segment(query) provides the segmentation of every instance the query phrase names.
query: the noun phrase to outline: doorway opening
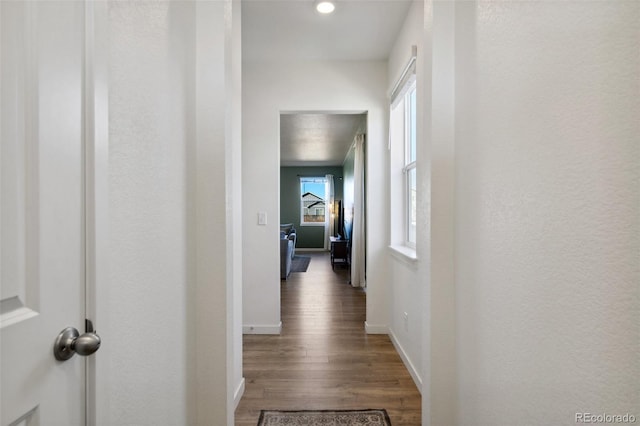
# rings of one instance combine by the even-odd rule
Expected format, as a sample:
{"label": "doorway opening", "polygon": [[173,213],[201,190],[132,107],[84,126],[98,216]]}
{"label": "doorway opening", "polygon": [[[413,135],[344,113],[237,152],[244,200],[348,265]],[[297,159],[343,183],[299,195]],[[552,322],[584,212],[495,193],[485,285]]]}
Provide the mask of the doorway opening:
{"label": "doorway opening", "polygon": [[[330,251],[337,241],[348,247],[349,253],[344,266],[348,268],[352,265],[351,249],[355,245],[364,249],[366,237],[366,226],[360,226],[354,235],[354,223],[362,225],[366,224],[364,210],[364,178],[366,170],[363,154],[357,155],[358,140],[363,141],[367,131],[367,111],[295,111],[280,113],[280,172],[279,217],[281,226],[296,229],[294,253]],[[285,271],[280,278],[286,280],[290,271]],[[358,260],[363,263],[367,256],[360,255]],[[356,191],[356,185],[361,185],[361,191]],[[347,282],[352,282],[349,273]],[[358,203],[357,196],[363,197]],[[356,161],[362,161],[358,167]]]}

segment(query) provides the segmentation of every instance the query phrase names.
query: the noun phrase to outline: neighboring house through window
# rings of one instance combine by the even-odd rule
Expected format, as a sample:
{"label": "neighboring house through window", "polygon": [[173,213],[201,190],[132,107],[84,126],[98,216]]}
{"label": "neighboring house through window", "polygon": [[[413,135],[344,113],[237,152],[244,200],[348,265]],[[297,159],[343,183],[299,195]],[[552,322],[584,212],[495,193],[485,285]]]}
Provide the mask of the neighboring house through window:
{"label": "neighboring house through window", "polygon": [[326,199],[326,177],[300,177],[300,189],[301,215],[300,224],[304,226],[325,226]]}

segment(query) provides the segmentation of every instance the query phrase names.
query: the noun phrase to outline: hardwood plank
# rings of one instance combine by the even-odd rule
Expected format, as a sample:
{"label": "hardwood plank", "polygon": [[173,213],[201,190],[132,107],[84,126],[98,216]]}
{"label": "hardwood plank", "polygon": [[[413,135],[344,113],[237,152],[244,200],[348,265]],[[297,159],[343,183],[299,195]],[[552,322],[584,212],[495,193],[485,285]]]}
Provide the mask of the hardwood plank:
{"label": "hardwood plank", "polygon": [[349,285],[348,269],[341,268],[331,269],[328,253],[306,253],[312,260],[306,273],[292,273],[287,282],[281,282],[281,302],[282,334],[278,336],[245,335],[243,339],[243,372],[246,382],[245,393],[236,411],[236,426],[256,426],[261,409],[339,409],[386,408],[394,426],[418,426],[421,421],[421,396],[409,374],[388,337],[383,335],[367,335],[364,330],[366,314],[366,293]]}

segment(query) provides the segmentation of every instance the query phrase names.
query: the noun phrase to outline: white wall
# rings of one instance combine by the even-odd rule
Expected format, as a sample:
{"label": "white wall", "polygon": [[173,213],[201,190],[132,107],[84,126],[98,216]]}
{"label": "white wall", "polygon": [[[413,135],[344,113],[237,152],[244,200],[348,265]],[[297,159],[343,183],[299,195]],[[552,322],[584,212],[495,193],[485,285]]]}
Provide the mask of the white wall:
{"label": "white wall", "polygon": [[[193,93],[186,85],[189,79],[184,68],[193,50],[192,4],[172,5],[166,2],[135,4],[128,2],[111,2],[110,7],[109,164],[110,170],[111,304],[110,329],[119,332],[103,337],[109,346],[112,385],[109,391],[111,424],[177,424],[185,422],[195,405],[187,400],[188,379],[190,375],[188,347],[192,344],[185,330],[191,322],[187,307],[189,297],[186,189],[187,182],[186,155],[187,136],[192,124],[186,113],[188,103],[193,102]],[[173,344],[166,344],[169,336],[177,336]],[[177,27],[169,26],[172,19]]]}
{"label": "white wall", "polygon": [[[368,221],[369,239],[367,243],[368,263],[367,322],[371,331],[385,329],[388,325],[386,282],[386,236],[387,218],[385,158],[386,144],[386,89],[387,83],[386,66],[385,62],[315,62],[293,63],[259,63],[243,62],[243,69],[243,222],[244,263],[243,276],[243,321],[246,332],[277,332],[280,322],[280,292],[278,239],[279,227],[279,117],[280,111],[335,111],[368,112],[367,160],[368,164]],[[257,226],[257,214],[260,210],[268,214],[268,226]]]}
{"label": "white wall", "polygon": [[[417,252],[417,260],[409,259],[391,250],[387,251],[389,266],[388,282],[390,294],[390,313],[389,330],[391,338],[420,390],[422,386],[422,346],[423,326],[422,315],[427,306],[424,298],[420,297],[425,283],[423,272],[428,260],[422,242],[427,239],[426,226],[420,226],[417,230],[417,238],[420,242]],[[389,57],[387,89],[390,93],[411,56],[413,46],[417,46],[420,53],[416,66],[417,88],[417,130],[418,150],[421,155],[424,150],[424,122],[425,118],[423,89],[425,84],[425,72],[423,64],[423,1],[414,1],[408,13],[401,31],[398,35]],[[419,191],[417,216],[423,218],[429,217],[424,197],[428,194]],[[391,207],[400,207],[403,198],[402,193],[391,188],[390,198],[394,194],[399,201],[391,203]],[[422,177],[425,173],[424,162],[420,162],[417,169]],[[387,229],[393,227],[394,223],[388,223]],[[407,313],[407,325],[404,317]],[[393,241],[388,240],[387,246]]]}
{"label": "white wall", "polygon": [[110,372],[99,384],[99,424],[175,425],[196,424],[233,424],[233,394],[241,385],[241,333],[234,308],[240,304],[235,297],[241,284],[241,267],[238,231],[239,199],[233,197],[240,185],[239,29],[233,29],[232,21],[239,24],[231,2],[112,2],[108,3],[109,69],[109,193],[110,283],[97,300],[106,316],[102,317],[105,356],[98,361],[98,372]]}
{"label": "white wall", "polygon": [[575,412],[619,414],[631,413],[640,419],[640,346],[639,295],[640,269],[640,142],[640,2],[464,2],[456,4],[456,32],[455,209],[450,212],[456,219],[456,263],[458,390],[457,424],[469,425],[510,425],[575,424]]}
{"label": "white wall", "polygon": [[430,85],[424,88],[429,93],[425,97],[430,100],[425,107],[427,118],[425,151],[420,157],[425,163],[427,171],[420,183],[423,191],[429,194],[427,203],[429,215],[426,245],[429,258],[423,274],[426,278],[425,297],[427,305],[425,316],[424,366],[425,382],[423,388],[423,424],[428,425],[443,425],[456,424],[457,380],[457,362],[455,349],[456,335],[456,311],[455,240],[456,230],[454,173],[455,167],[455,122],[454,95],[458,89],[455,85],[454,37],[455,19],[455,2],[427,2],[425,9],[425,62],[429,62]]}

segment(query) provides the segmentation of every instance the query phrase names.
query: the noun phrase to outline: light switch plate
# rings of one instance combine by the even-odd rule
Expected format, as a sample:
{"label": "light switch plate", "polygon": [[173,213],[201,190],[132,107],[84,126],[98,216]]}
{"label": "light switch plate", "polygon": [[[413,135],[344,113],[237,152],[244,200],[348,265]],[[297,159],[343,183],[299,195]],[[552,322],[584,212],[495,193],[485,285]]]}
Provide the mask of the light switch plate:
{"label": "light switch plate", "polygon": [[267,225],[267,213],[265,212],[258,212],[258,225]]}

